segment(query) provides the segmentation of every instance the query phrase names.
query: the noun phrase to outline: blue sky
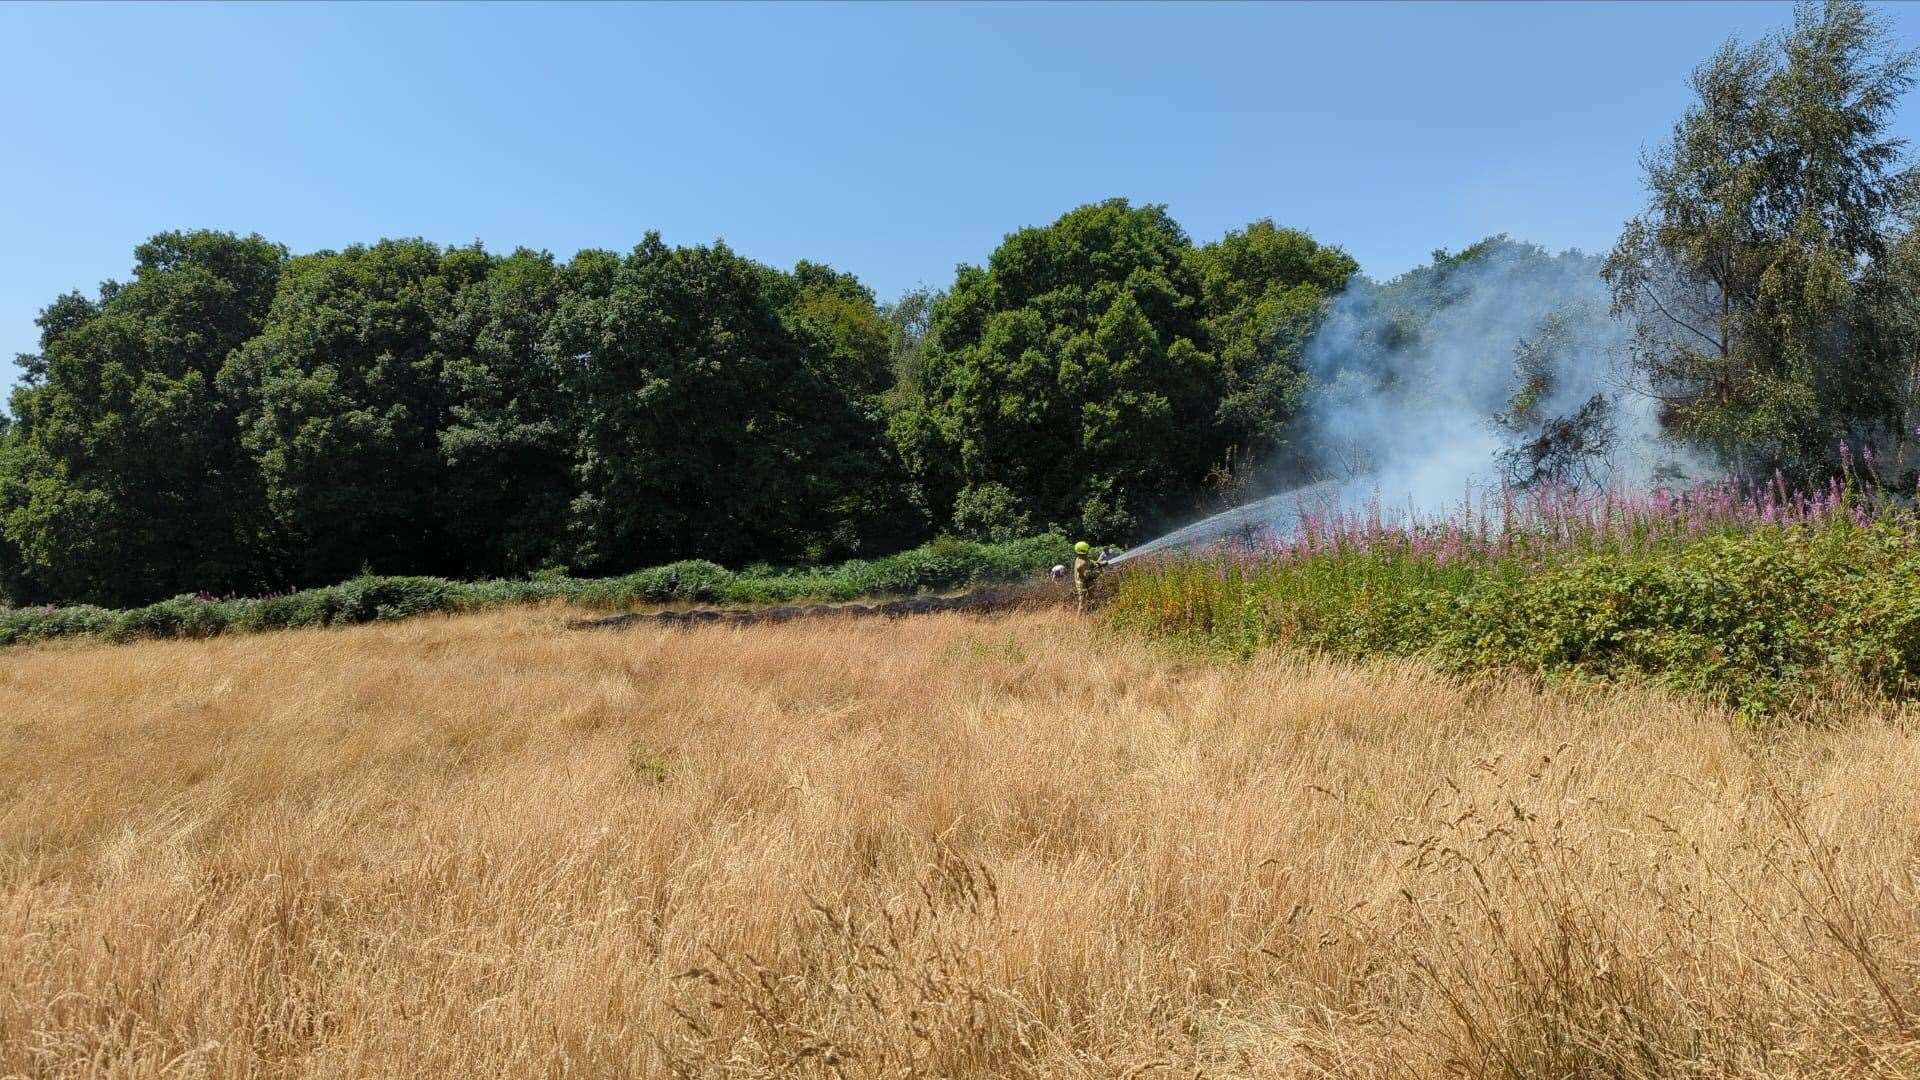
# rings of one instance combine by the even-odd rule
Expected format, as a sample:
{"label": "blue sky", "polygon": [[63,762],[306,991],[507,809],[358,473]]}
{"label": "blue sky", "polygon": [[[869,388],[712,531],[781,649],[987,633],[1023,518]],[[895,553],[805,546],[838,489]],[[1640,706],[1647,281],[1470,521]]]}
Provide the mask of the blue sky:
{"label": "blue sky", "polygon": [[[1685,75],[1730,34],[1753,38],[1788,22],[1784,4],[844,5],[0,5],[0,357],[35,348],[35,313],[58,293],[126,275],[133,245],[157,230],[197,227],[259,232],[300,252],[396,235],[555,251],[631,246],[650,228],[677,244],[724,239],[738,251],[777,265],[811,257],[857,273],[885,300],[918,283],[945,284],[957,262],[981,262],[1005,233],[1105,196],[1164,203],[1199,240],[1264,216],[1343,246],[1379,277],[1499,231],[1557,248],[1604,249],[1641,198],[1637,153],[1662,139],[1686,105]],[[1920,4],[1885,8],[1903,41],[1920,43]],[[1920,104],[1908,102],[1900,133],[1920,137]]]}

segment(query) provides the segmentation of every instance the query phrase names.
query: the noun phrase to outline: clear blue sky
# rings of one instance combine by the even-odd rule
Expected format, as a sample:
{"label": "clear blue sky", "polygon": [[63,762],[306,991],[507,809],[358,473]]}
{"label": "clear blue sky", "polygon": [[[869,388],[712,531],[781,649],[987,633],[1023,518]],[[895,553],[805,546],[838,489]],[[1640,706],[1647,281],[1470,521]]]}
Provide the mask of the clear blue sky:
{"label": "clear blue sky", "polygon": [[[724,239],[740,252],[777,265],[807,257],[855,271],[885,300],[918,283],[945,284],[957,262],[981,262],[1004,233],[1109,195],[1162,203],[1200,240],[1265,215],[1347,248],[1371,275],[1388,275],[1497,231],[1558,248],[1604,249],[1641,198],[1637,153],[1663,138],[1686,104],[1685,75],[1731,33],[1754,38],[1788,22],[1784,4],[920,5],[78,5],[0,5],[0,358],[35,348],[34,315],[56,294],[127,274],[133,245],[157,230],[197,227],[259,232],[300,252],[393,236],[554,250],[631,246],[650,228],[677,244]],[[1904,41],[1920,43],[1920,4],[1886,7]],[[1920,137],[1920,103],[1908,102],[1900,128]]]}

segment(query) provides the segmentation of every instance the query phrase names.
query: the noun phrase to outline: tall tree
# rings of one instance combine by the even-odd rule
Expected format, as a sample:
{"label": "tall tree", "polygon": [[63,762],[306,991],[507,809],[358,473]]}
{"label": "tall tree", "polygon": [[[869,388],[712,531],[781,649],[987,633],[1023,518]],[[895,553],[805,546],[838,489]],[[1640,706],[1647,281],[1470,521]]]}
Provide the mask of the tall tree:
{"label": "tall tree", "polygon": [[567,359],[550,346],[548,331],[563,296],[598,259],[592,254],[563,269],[547,253],[522,250],[489,263],[484,276],[453,295],[437,331],[448,352],[441,369],[447,404],[445,421],[438,433],[449,536],[464,554],[470,574],[515,575],[568,561],[567,529],[573,496],[574,439],[578,420],[568,388]]}
{"label": "tall tree", "polygon": [[927,526],[925,510],[913,497],[897,446],[890,440],[888,430],[889,396],[897,385],[896,330],[871,293],[855,276],[803,260],[790,275],[768,270],[771,294],[791,334],[800,344],[809,377],[801,383],[811,392],[795,400],[807,410],[804,430],[819,443],[814,455],[822,467],[807,478],[824,519],[807,548],[815,557],[841,556],[902,548],[924,539]]}
{"label": "tall tree", "polygon": [[22,575],[43,595],[108,603],[137,603],[185,591],[247,589],[261,584],[266,576],[255,551],[262,502],[257,478],[238,446],[234,411],[217,387],[217,376],[230,354],[255,334],[271,301],[286,251],[257,236],[202,231],[159,234],[137,248],[133,281],[103,285],[96,300],[68,293],[41,313],[41,352],[19,358],[25,375],[11,402],[19,426],[0,486],[0,527],[17,553]]}
{"label": "tall tree", "polygon": [[440,331],[451,322],[457,295],[485,278],[491,260],[477,248],[444,250],[421,240],[399,240],[300,257],[289,263],[260,334],[234,355],[221,380],[242,407],[243,442],[258,463],[278,532],[280,577],[301,584],[328,583],[366,568],[385,573],[461,573],[469,556],[449,532],[450,503],[439,439],[450,419],[445,367],[452,345]]}
{"label": "tall tree", "polygon": [[[11,417],[0,410],[0,509],[24,500],[25,492],[17,489],[22,477],[21,456],[24,450]],[[0,607],[25,603],[34,591],[18,547],[12,540],[4,527],[4,519],[0,517]]]}
{"label": "tall tree", "polygon": [[947,524],[961,485],[955,462],[934,418],[928,400],[927,364],[933,344],[933,314],[944,294],[919,286],[880,310],[891,332],[890,355],[893,383],[885,398],[887,436],[906,479],[906,494],[919,516],[930,523]]}
{"label": "tall tree", "polygon": [[1265,218],[1198,249],[1194,256],[1206,317],[1206,334],[1216,365],[1219,399],[1215,415],[1220,433],[1241,460],[1265,460],[1279,454],[1308,382],[1301,351],[1322,322],[1329,299],[1340,292],[1359,269],[1357,263],[1341,249],[1320,245],[1304,232],[1279,227]]}
{"label": "tall tree", "polygon": [[1050,226],[1013,232],[993,253],[986,268],[963,267],[933,316],[935,348],[927,359],[925,378],[930,417],[954,455],[961,487],[949,512],[974,531],[992,530],[997,520],[1016,519],[1119,538],[1135,532],[1172,494],[1195,486],[1213,455],[1211,360],[1202,349],[1205,329],[1189,239],[1163,208],[1114,199],[1073,210]]}
{"label": "tall tree", "polygon": [[1697,101],[1675,127],[1672,141],[1644,160],[1651,200],[1646,211],[1628,223],[1605,269],[1617,309],[1635,319],[1634,361],[1672,428],[1748,476],[1780,467],[1815,471],[1828,463],[1840,438],[1869,438],[1892,430],[1906,406],[1910,369],[1881,339],[1893,329],[1868,299],[1876,268],[1896,245],[1915,191],[1915,173],[1903,160],[1904,143],[1887,132],[1893,110],[1912,81],[1916,53],[1893,49],[1884,21],[1855,0],[1834,0],[1821,8],[1801,4],[1787,34],[1753,46],[1731,42],[1692,75]]}
{"label": "tall tree", "polygon": [[575,523],[580,567],[608,571],[690,556],[732,562],[766,558],[823,558],[863,547],[867,528],[891,526],[872,519],[860,492],[878,476],[872,455],[883,450],[871,397],[885,386],[885,337],[867,296],[863,313],[852,281],[816,266],[788,276],[740,257],[724,246],[671,248],[653,233],[619,263],[599,262],[592,287],[568,294],[555,318],[551,339],[559,355],[567,357],[580,417]]}

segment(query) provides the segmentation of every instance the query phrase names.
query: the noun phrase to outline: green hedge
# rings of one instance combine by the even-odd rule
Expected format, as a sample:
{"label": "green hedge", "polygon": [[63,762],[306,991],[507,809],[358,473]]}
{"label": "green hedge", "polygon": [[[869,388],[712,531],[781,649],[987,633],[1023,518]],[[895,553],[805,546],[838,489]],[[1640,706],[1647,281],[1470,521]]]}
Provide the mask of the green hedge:
{"label": "green hedge", "polygon": [[429,577],[363,577],[337,585],[278,596],[219,600],[185,595],[136,609],[114,610],[87,606],[0,608],[0,647],[87,634],[114,639],[204,637],[230,632],[341,625],[401,619],[421,614],[466,611],[558,599],[586,607],[613,611],[643,604],[681,603],[769,604],[801,600],[840,601],[866,596],[908,594],[1022,577],[1069,557],[1065,539],[1051,534],[993,545],[943,538],[917,549],[874,560],[854,560],[835,567],[735,572],[706,561],[684,561],[607,579],[545,578],[464,583]]}
{"label": "green hedge", "polygon": [[1111,615],[1123,624],[1239,653],[1281,644],[1347,657],[1424,657],[1452,671],[1519,670],[1555,678],[1642,681],[1728,703],[1750,717],[1773,714],[1812,697],[1838,677],[1901,699],[1920,691],[1920,536],[1908,521],[1860,526],[1760,527],[1744,534],[1710,537],[1657,551],[1592,555],[1540,567],[1514,562],[1435,564],[1405,557],[1328,556],[1262,563],[1200,559],[1166,560],[1133,569],[1119,580]]}

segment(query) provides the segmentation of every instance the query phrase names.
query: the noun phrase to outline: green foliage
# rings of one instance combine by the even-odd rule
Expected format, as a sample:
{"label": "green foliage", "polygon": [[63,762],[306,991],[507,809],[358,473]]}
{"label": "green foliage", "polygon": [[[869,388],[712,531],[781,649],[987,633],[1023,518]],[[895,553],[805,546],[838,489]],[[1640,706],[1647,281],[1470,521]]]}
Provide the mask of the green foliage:
{"label": "green foliage", "polygon": [[335,580],[363,566],[390,571],[423,567],[458,568],[460,553],[446,527],[449,510],[440,462],[440,437],[449,417],[445,370],[449,342],[437,331],[452,318],[457,294],[486,277],[489,258],[477,249],[442,250],[421,240],[401,240],[300,257],[288,265],[261,332],[236,353],[221,382],[240,407],[243,443],[259,466],[276,528],[274,550],[288,580]]}
{"label": "green foliage", "polygon": [[1456,665],[1513,667],[1550,674],[1654,680],[1672,689],[1721,698],[1750,714],[1770,712],[1836,675],[1861,681],[1892,696],[1909,696],[1920,674],[1920,565],[1909,529],[1884,526],[1860,530],[1769,530],[1703,542],[1666,559],[1586,562],[1537,579],[1497,580],[1471,595],[1462,616],[1443,625],[1433,644]]}
{"label": "green foliage", "polygon": [[830,558],[896,542],[915,532],[888,457],[878,396],[887,383],[887,335],[867,292],[850,278],[808,263],[786,276],[737,256],[724,246],[668,249],[654,234],[616,265],[607,266],[596,286],[568,297],[555,315],[551,337],[558,354],[570,358],[578,419],[577,495],[573,503],[579,566],[607,569],[640,561],[700,556],[732,562],[755,558]]}
{"label": "green foliage", "polygon": [[1163,515],[1189,510],[1210,469],[1232,446],[1271,448],[1299,399],[1299,346],[1317,323],[1326,297],[1354,271],[1350,258],[1264,221],[1199,250],[1163,209],[1115,199],[1074,209],[1049,226],[1012,232],[982,268],[962,266],[951,289],[934,305],[926,349],[907,408],[924,411],[925,419],[895,419],[892,432],[905,457],[921,465],[932,513],[967,531],[1002,529],[1023,513],[1036,524],[1117,539],[1134,535]]}
{"label": "green foliage", "polygon": [[1003,484],[991,480],[968,488],[956,499],[953,520],[962,534],[1000,541],[1031,532],[1031,515],[1022,509],[1018,496]]}
{"label": "green foliage", "polygon": [[1219,395],[1214,417],[1222,438],[1238,457],[1271,458],[1283,449],[1289,424],[1307,384],[1301,352],[1319,326],[1328,299],[1340,292],[1358,271],[1358,264],[1342,250],[1317,244],[1303,232],[1276,227],[1271,220],[1262,220],[1197,249],[1193,255],[1206,315],[1206,335],[1216,363]]}
{"label": "green foliage", "polygon": [[191,232],[160,234],[138,248],[132,282],[103,284],[96,300],[68,293],[41,313],[40,353],[22,357],[23,380],[11,399],[16,426],[0,452],[0,524],[17,594],[119,602],[190,589],[255,587],[264,579],[251,548],[262,505],[257,479],[237,440],[234,409],[216,385],[228,355],[255,335],[272,299],[286,252],[257,236]]}
{"label": "green foliage", "polygon": [[162,602],[118,613],[110,632],[117,640],[147,637],[206,637],[219,633],[233,617],[231,605],[207,602],[194,595],[182,595]]}
{"label": "green foliage", "polygon": [[1894,435],[1911,403],[1911,357],[1918,338],[1910,318],[1912,269],[1896,252],[1910,234],[1920,177],[1903,159],[1904,142],[1889,135],[1893,110],[1911,82],[1919,53],[1894,49],[1885,19],[1855,0],[1833,0],[1822,7],[1800,5],[1789,32],[1753,46],[1731,42],[1692,75],[1697,102],[1676,127],[1670,144],[1646,159],[1649,207],[1627,225],[1606,267],[1617,309],[1636,317],[1633,360],[1648,389],[1665,404],[1669,426],[1747,477],[1765,477],[1777,466],[1808,476],[1831,467],[1837,443]]}
{"label": "green foliage", "polygon": [[0,609],[0,646],[69,637],[111,635],[119,617],[118,613],[110,609],[89,605],[72,605],[61,607],[50,606],[30,608]]}
{"label": "green foliage", "polygon": [[24,503],[25,493],[19,486],[23,476],[22,457],[26,454],[17,429],[3,411],[0,418],[6,421],[0,425],[0,607],[26,603],[34,591],[27,567],[19,549],[6,528],[5,509]]}
{"label": "green foliage", "polygon": [[1607,551],[1542,564],[1530,556],[1447,563],[1386,550],[1356,551],[1270,563],[1205,559],[1160,561],[1123,575],[1111,613],[1123,625],[1241,653],[1279,644],[1346,657],[1421,657],[1455,671],[1516,670],[1553,678],[1640,681],[1725,702],[1749,716],[1766,716],[1801,702],[1838,680],[1856,681],[1895,698],[1911,697],[1920,686],[1920,538],[1911,519],[1854,527],[1842,515],[1823,525],[1773,526],[1632,550]]}
{"label": "green foliage", "polygon": [[707,602],[720,600],[735,582],[736,576],[718,564],[702,560],[684,560],[675,563],[643,570],[621,577],[579,583],[572,596],[580,602],[593,607],[616,608],[636,603]]}
{"label": "green foliage", "polygon": [[140,247],[134,282],[61,298],[42,313],[42,352],[30,357],[0,444],[0,596],[12,602],[71,599],[134,605],[189,591],[246,592],[340,579],[358,570],[468,578],[566,568],[609,574],[682,557],[823,562],[914,545],[930,531],[888,430],[896,333],[854,277],[808,262],[785,274],[716,248],[669,249],[654,235],[627,257],[591,250],[560,266],[548,254],[521,250],[505,257],[407,239],[293,258],[256,237],[167,233]]}
{"label": "green foliage", "polygon": [[845,601],[867,596],[904,594],[1022,578],[1065,558],[1069,544],[1059,535],[1044,535],[990,545],[944,537],[916,549],[873,560],[851,560],[831,568],[734,572],[706,560],[685,560],[613,578],[578,579],[542,574],[526,580],[494,580],[466,583],[428,576],[390,577],[363,575],[337,585],[260,598],[213,599],[202,595],[183,595],[142,607],[120,610],[89,606],[0,608],[0,646],[93,635],[114,640],[211,636],[224,633],[346,625],[556,600],[607,611],[648,604],[697,603],[762,604],[801,600]]}
{"label": "green foliage", "polygon": [[[1200,448],[1187,435],[1204,425],[1210,413],[1196,286],[1188,261],[1189,239],[1162,209],[1111,201],[1074,210],[1049,227],[1016,231],[992,254],[988,269],[964,268],[933,316],[938,349],[927,365],[930,398],[939,426],[955,450],[963,489],[994,482],[1021,493],[1041,522],[1082,528],[1091,509],[1102,527],[1131,533],[1154,499],[1170,494]],[[1116,494],[1110,481],[1123,474],[1129,482]]]}
{"label": "green foliage", "polygon": [[463,554],[461,572],[521,574],[566,559],[572,485],[574,416],[566,364],[547,344],[550,321],[563,296],[590,279],[599,255],[591,252],[560,268],[549,253],[521,250],[490,263],[484,276],[455,294],[436,331],[449,346],[441,371],[448,412],[437,434],[446,532]]}
{"label": "green foliage", "polygon": [[917,395],[922,389],[927,350],[930,344],[933,310],[942,295],[924,286],[907,292],[896,301],[881,307],[880,312],[889,333],[889,360],[893,388],[898,392]]}
{"label": "green foliage", "polygon": [[[916,292],[883,309],[853,276],[806,261],[783,273],[716,246],[672,249],[653,234],[626,256],[587,250],[565,264],[525,249],[506,256],[403,239],[294,257],[257,237],[165,233],[138,249],[134,281],[50,304],[0,444],[0,598],[156,605],[154,626],[174,626],[170,595],[265,591],[368,574],[608,576],[672,560],[777,561],[821,565],[915,545],[941,525],[996,542],[1050,526],[1116,541],[1191,509],[1220,460],[1247,462],[1280,445],[1301,390],[1299,348],[1354,267],[1346,255],[1264,221],[1197,249],[1162,209],[1110,201],[1009,236],[985,269],[963,268],[952,290]],[[325,592],[246,614],[268,624],[324,622],[352,598]],[[792,587],[755,579],[755,596],[814,587],[812,570]]]}

